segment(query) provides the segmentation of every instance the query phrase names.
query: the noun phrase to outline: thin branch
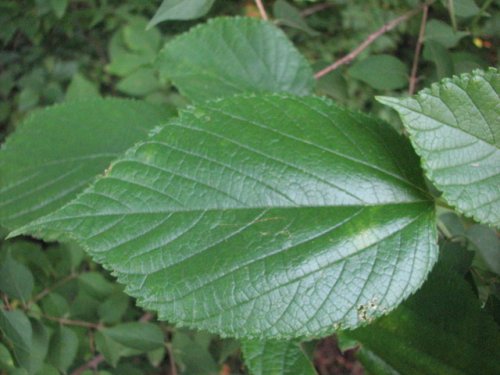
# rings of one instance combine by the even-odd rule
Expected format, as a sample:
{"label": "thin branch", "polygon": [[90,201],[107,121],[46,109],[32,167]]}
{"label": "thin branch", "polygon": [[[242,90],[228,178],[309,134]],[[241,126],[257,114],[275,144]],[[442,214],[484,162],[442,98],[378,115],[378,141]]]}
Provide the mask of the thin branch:
{"label": "thin branch", "polygon": [[423,8],[423,12],[422,17],[419,34],[414,54],[414,57],[411,74],[409,81],[409,95],[413,95],[415,91],[418,79],[417,78],[418,68],[421,51],[424,40],[425,34],[426,22],[427,24],[428,10],[429,7],[426,3]]}
{"label": "thin branch", "polygon": [[266,20],[270,19],[269,18],[266,11],[264,6],[262,0],[255,0],[256,5],[258,9],[262,19]]}
{"label": "thin branch", "polygon": [[35,303],[42,299],[53,291],[59,287],[72,280],[78,277],[80,275],[76,274],[73,274],[73,273],[55,283],[49,287],[44,289],[31,300],[28,303],[28,307],[34,303]]}
{"label": "thin branch", "polygon": [[301,11],[300,14],[303,17],[307,17],[323,10],[330,8],[334,6],[334,4],[330,3],[320,3],[307,8]]}
{"label": "thin branch", "polygon": [[[80,375],[85,371],[89,369],[91,369],[96,370],[99,364],[105,360],[104,356],[102,354],[98,354],[90,360],[72,372],[71,375]],[[147,312],[138,320],[141,322],[146,322],[151,320],[154,318],[153,314]],[[91,328],[102,328],[102,326],[96,325],[98,324],[88,323],[94,325],[98,327],[88,327]],[[175,372],[174,375],[176,375]]]}
{"label": "thin branch", "polygon": [[7,311],[13,310],[12,309],[12,308],[9,301],[8,296],[6,294],[2,293],[2,300],[4,304]]}
{"label": "thin branch", "polygon": [[318,79],[327,74],[335,70],[342,65],[350,63],[353,60],[362,52],[382,35],[391,30],[403,22],[411,18],[417,14],[423,9],[423,5],[410,11],[395,19],[384,25],[379,29],[368,36],[361,44],[348,54],[343,57],[315,74],[315,78]]}
{"label": "thin branch", "polygon": [[42,314],[41,317],[45,318],[45,319],[57,322],[61,324],[66,325],[78,326],[93,329],[99,329],[103,327],[101,324],[94,323],[80,320],[74,320],[63,318],[50,316]]}
{"label": "thin branch", "polygon": [[91,369],[96,370],[99,364],[105,360],[104,356],[101,354],[99,354],[86,363],[79,367],[70,374],[73,375],[78,375],[82,374],[85,370]]}
{"label": "thin branch", "polygon": [[170,345],[168,344],[164,346],[166,347],[168,353],[170,366],[170,375],[177,375],[177,368],[176,368],[174,356],[173,351]]}

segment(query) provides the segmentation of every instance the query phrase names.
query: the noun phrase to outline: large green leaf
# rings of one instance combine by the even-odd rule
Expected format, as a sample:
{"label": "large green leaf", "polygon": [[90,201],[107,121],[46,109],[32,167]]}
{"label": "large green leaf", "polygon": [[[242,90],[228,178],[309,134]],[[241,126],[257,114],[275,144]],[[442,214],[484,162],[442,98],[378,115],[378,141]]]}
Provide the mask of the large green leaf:
{"label": "large green leaf", "polygon": [[300,348],[300,344],[294,341],[274,341],[246,340],[242,342],[242,349],[246,365],[249,369],[252,375],[315,375],[316,373],[311,362],[305,355]]}
{"label": "large green leaf", "polygon": [[326,334],[335,328],[357,326],[392,309],[423,282],[437,255],[433,204],[423,187],[417,160],[409,144],[384,123],[340,108],[323,98],[271,95],[230,98],[188,109],[149,139],[133,148],[114,164],[109,174],[64,208],[15,233],[33,233],[49,240],[69,235],[84,246],[94,258],[112,270],[142,306],[158,311],[161,319],[228,335],[241,336],[291,337]]}
{"label": "large green leaf", "polygon": [[[392,313],[368,326],[345,334],[360,341],[362,345],[362,360],[370,372],[375,374],[436,375],[447,374],[494,375],[500,373],[500,339],[499,328],[490,316],[481,309],[479,302],[471,289],[459,275],[439,264],[422,288]],[[379,363],[377,372],[372,366]],[[382,362],[386,366],[379,366]]]}
{"label": "large green leaf", "polygon": [[500,86],[500,75],[497,70],[491,69],[486,72],[478,70],[473,73],[446,79],[428,89],[423,90],[413,97],[402,99],[383,97],[378,100],[398,111],[417,152],[422,158],[422,164],[432,182],[442,191],[445,198],[460,211],[483,222],[500,226],[500,102],[499,98]]}
{"label": "large green leaf", "polygon": [[290,42],[282,31],[270,23],[260,20],[248,18],[219,18],[197,27],[169,42],[160,54],[160,72],[174,83],[185,96],[195,101],[203,101],[245,92],[287,92],[300,95],[306,95],[311,93],[314,83],[311,67]]}
{"label": "large green leaf", "polygon": [[111,161],[136,142],[145,138],[151,129],[165,122],[172,115],[172,111],[146,103],[119,99],[96,99],[92,100],[66,103],[37,112],[21,125],[4,143],[0,152],[0,223],[10,229],[23,225],[60,207],[73,198],[100,173],[104,171]]}

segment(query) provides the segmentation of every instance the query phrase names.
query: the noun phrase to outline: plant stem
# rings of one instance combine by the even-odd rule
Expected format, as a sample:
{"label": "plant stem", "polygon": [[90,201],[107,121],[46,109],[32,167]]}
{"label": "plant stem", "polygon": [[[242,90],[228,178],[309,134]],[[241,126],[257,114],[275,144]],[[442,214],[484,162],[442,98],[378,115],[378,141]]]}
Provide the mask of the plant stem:
{"label": "plant stem", "polygon": [[330,8],[334,6],[334,4],[330,3],[320,3],[307,8],[301,11],[300,14],[303,17],[307,17],[311,15],[326,9]]}
{"label": "plant stem", "polygon": [[86,363],[75,370],[70,374],[73,375],[78,375],[82,374],[85,370],[91,369],[96,370],[98,365],[105,360],[104,356],[101,354],[99,354]]}
{"label": "plant stem", "polygon": [[255,0],[256,5],[260,13],[262,19],[266,20],[270,19],[269,18],[266,11],[264,6],[262,2],[262,0]]}
{"label": "plant stem", "polygon": [[45,318],[45,319],[57,322],[64,325],[70,325],[77,326],[94,329],[99,329],[104,327],[100,324],[89,322],[78,320],[73,320],[64,318],[56,317],[45,315],[42,314],[41,317]]}
{"label": "plant stem", "polygon": [[474,18],[471,23],[471,27],[470,25],[471,30],[474,30],[479,20],[484,14],[490,5],[492,4],[493,0],[485,0],[485,1],[481,7],[479,12],[478,13]]}
{"label": "plant stem", "polygon": [[457,24],[455,15],[454,4],[454,0],[448,0],[448,8],[450,17],[452,24],[453,30],[456,31],[457,31]]}
{"label": "plant stem", "polygon": [[49,287],[44,289],[40,293],[33,297],[33,299],[29,301],[27,305],[28,307],[42,299],[53,291],[59,287],[72,280],[78,277],[80,275],[76,274],[71,274],[66,277],[55,283]]}
{"label": "plant stem", "polygon": [[164,346],[166,347],[168,353],[170,365],[170,375],[177,375],[177,369],[175,363],[175,361],[172,348],[171,349],[171,345],[168,344]]}
{"label": "plant stem", "polygon": [[424,40],[426,23],[427,23],[428,11],[429,6],[426,3],[423,7],[423,12],[422,17],[419,34],[414,54],[414,58],[413,63],[411,74],[409,82],[409,95],[413,95],[415,91],[418,79],[417,78],[418,68],[421,51]]}
{"label": "plant stem", "polygon": [[369,46],[381,36],[387,32],[393,29],[401,23],[411,18],[420,12],[426,4],[425,4],[408,12],[384,25],[379,29],[368,36],[361,44],[348,54],[343,57],[315,74],[315,78],[318,79],[327,74],[335,70],[342,65],[350,63],[354,59]]}

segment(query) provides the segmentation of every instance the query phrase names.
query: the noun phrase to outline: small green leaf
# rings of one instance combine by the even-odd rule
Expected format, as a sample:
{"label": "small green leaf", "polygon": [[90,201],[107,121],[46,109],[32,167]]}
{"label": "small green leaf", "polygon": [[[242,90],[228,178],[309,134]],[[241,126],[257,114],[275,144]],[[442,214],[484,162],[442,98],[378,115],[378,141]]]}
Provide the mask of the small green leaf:
{"label": "small green leaf", "polygon": [[77,73],[73,77],[67,89],[65,96],[65,101],[72,101],[93,98],[98,97],[99,93],[98,89],[95,84],[89,81],[86,77],[81,74]]}
{"label": "small green leaf", "polygon": [[133,96],[144,96],[160,88],[160,84],[155,71],[151,68],[139,68],[139,69],[127,76],[120,80],[117,84],[116,88],[120,91],[126,94]]}
{"label": "small green leaf", "polygon": [[68,0],[50,0],[50,3],[51,7],[57,18],[62,18],[66,12],[66,11],[68,4]]}
{"label": "small green leaf", "polygon": [[457,17],[467,18],[472,17],[478,14],[480,10],[480,9],[474,0],[453,0],[453,2],[454,12]]}
{"label": "small green leaf", "polygon": [[374,55],[355,63],[349,70],[349,75],[366,83],[372,87],[379,90],[391,90],[403,88],[408,85],[408,67],[399,59],[391,55]]}
{"label": "small green leaf", "polygon": [[452,48],[456,46],[463,37],[469,35],[469,33],[456,31],[450,26],[446,23],[438,20],[432,19],[427,23],[426,27],[425,36],[425,40],[431,40],[436,42],[440,44],[446,48]]}
{"label": "small green leaf", "polygon": [[453,61],[451,55],[448,50],[439,43],[432,40],[429,40],[425,42],[423,53],[423,58],[434,63],[436,67],[437,78],[440,79],[451,76],[454,71],[454,66]]}
{"label": "small green leaf", "polygon": [[483,225],[474,225],[466,230],[466,236],[470,243],[472,243],[474,248],[479,252],[480,256],[486,265],[490,270],[500,276],[500,241],[497,235],[496,231]]}
{"label": "small green leaf", "polygon": [[172,113],[169,109],[142,102],[119,99],[95,99],[83,101],[65,103],[36,112],[23,123],[18,128],[4,143],[0,152],[0,223],[9,229],[25,224],[58,208],[73,198],[99,174],[104,172],[110,162],[138,140],[145,138],[152,129],[166,121]]}
{"label": "small green leaf", "polygon": [[97,272],[86,272],[79,276],[78,280],[79,280],[82,290],[86,291],[89,295],[94,297],[100,299],[107,297],[113,292],[113,285],[110,281],[106,280],[102,274]]}
{"label": "small green leaf", "polygon": [[215,1],[216,0],[164,0],[147,27],[150,28],[161,22],[169,20],[189,20],[198,18],[204,16],[211,8]]}
{"label": "small green leaf", "polygon": [[454,272],[438,264],[422,288],[393,312],[370,325],[345,334],[360,341],[363,349],[372,352],[374,357],[379,357],[393,372],[378,372],[384,374],[395,373],[413,375],[427,374],[432,375],[452,374],[493,375],[500,373],[500,331],[493,319],[480,308],[479,302],[468,284]]}
{"label": "small green leaf", "polygon": [[37,373],[43,365],[45,359],[49,348],[50,333],[49,329],[40,322],[36,320],[32,319],[31,321],[32,329],[32,342],[30,356],[30,362],[29,373],[32,374]]}
{"label": "small green leaf", "polygon": [[129,297],[122,292],[118,292],[113,294],[100,305],[98,309],[98,314],[101,321],[107,324],[115,324],[119,322],[122,318],[126,311],[129,305]]}
{"label": "small green leaf", "polygon": [[107,336],[118,343],[126,347],[144,352],[154,350],[164,345],[164,336],[162,331],[157,325],[150,323],[145,323],[133,322],[131,323],[124,323],[114,326],[114,327],[101,330],[102,334]]}
{"label": "small green leaf", "polygon": [[172,345],[176,361],[181,367],[183,373],[192,374],[201,374],[214,375],[218,374],[218,367],[214,359],[208,349],[208,345],[202,345],[191,337],[192,336],[179,330],[174,335]]}
{"label": "small green leaf", "polygon": [[160,72],[177,86],[182,94],[194,101],[203,101],[245,92],[286,92],[302,95],[311,93],[314,83],[311,67],[290,42],[282,31],[268,22],[247,18],[220,18],[211,20],[206,24],[199,26],[169,42],[160,54]]}
{"label": "small green leaf", "polygon": [[158,367],[163,361],[165,357],[166,351],[164,346],[160,347],[160,348],[147,352],[147,357],[150,364],[154,367]]}
{"label": "small green leaf", "polygon": [[301,30],[312,36],[319,35],[319,33],[309,27],[297,8],[293,6],[284,0],[277,0],[273,5],[273,11],[274,17],[280,21],[284,25]]}
{"label": "small green leaf", "polygon": [[12,259],[9,254],[0,267],[0,290],[9,295],[10,297],[19,299],[24,302],[29,301],[34,285],[34,280],[31,271],[24,265]]}
{"label": "small green leaf", "polygon": [[52,337],[50,343],[50,350],[48,355],[49,363],[53,365],[62,372],[66,373],[67,369],[73,364],[78,350],[79,342],[78,337],[72,329],[61,325],[58,328]]}
{"label": "small green leaf", "polygon": [[96,345],[97,349],[104,357],[108,363],[115,367],[118,363],[121,357],[122,357],[122,353],[126,350],[124,346],[116,342],[109,337],[105,335],[101,332],[97,332],[95,336]]}
{"label": "small green leaf", "polygon": [[161,34],[158,29],[154,28],[146,31],[147,21],[139,16],[131,19],[127,25],[123,29],[123,39],[127,47],[134,52],[143,55],[147,55],[155,58],[161,44]]}
{"label": "small green leaf", "polygon": [[[324,98],[280,95],[238,96],[189,108],[146,141],[138,144],[114,164],[110,173],[64,208],[14,233],[30,233],[51,240],[71,235],[94,257],[114,273],[140,305],[158,312],[161,319],[231,336],[296,337],[328,334],[336,328],[357,326],[395,307],[424,281],[437,256],[434,203],[426,191],[416,157],[409,144],[388,125],[369,117],[340,108]],[[367,308],[374,301],[378,301],[376,310]]]}
{"label": "small green leaf", "polygon": [[14,355],[18,364],[29,371],[31,365],[32,339],[32,327],[30,322],[24,313],[18,310],[8,311],[3,310],[3,305],[0,305],[0,329],[4,335],[4,339],[7,340],[13,349]]}
{"label": "small green leaf", "polygon": [[252,341],[242,341],[242,349],[245,363],[252,375],[315,375],[316,372],[311,362],[302,351],[300,347],[300,343],[292,341],[264,341],[252,340]]}
{"label": "small green leaf", "polygon": [[9,371],[13,370],[15,366],[14,360],[11,354],[7,348],[6,346],[1,343],[0,344],[0,370]]}
{"label": "small green leaf", "polygon": [[153,55],[145,53],[141,53],[132,51],[126,46],[123,34],[123,30],[120,30],[114,34],[110,40],[108,49],[110,57],[110,63],[105,68],[108,73],[124,77],[132,73],[139,68],[146,66],[146,67],[150,66],[156,57],[156,51]]}
{"label": "small green leaf", "polygon": [[413,97],[404,99],[384,97],[377,98],[380,102],[393,108],[399,113],[417,152],[421,156],[423,165],[431,181],[442,191],[445,198],[460,211],[482,222],[500,226],[500,129],[500,106],[499,102],[500,82],[500,75],[497,70],[491,68],[488,72],[478,71],[444,80],[428,89],[423,90]]}
{"label": "small green leaf", "polygon": [[44,297],[41,302],[42,308],[45,314],[49,316],[56,317],[61,317],[65,315],[69,310],[69,304],[67,300],[59,294],[52,292]]}

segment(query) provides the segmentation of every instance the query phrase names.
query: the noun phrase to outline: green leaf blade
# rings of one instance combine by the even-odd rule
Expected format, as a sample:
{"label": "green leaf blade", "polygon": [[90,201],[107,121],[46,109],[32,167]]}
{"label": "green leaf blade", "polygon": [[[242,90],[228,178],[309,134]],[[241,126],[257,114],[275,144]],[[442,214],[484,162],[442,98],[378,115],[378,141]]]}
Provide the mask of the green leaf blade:
{"label": "green leaf blade", "polygon": [[[498,359],[500,352],[500,337],[498,327],[493,320],[480,306],[477,298],[467,283],[453,271],[449,270],[443,264],[438,264],[422,288],[393,312],[370,325],[344,334],[358,340],[362,345],[362,349],[381,359],[397,373],[406,374],[471,374],[497,374],[500,370]],[[478,356],[481,360],[477,361]]]}
{"label": "green leaf blade", "polygon": [[171,20],[192,20],[204,16],[211,8],[216,0],[164,0],[148,25],[148,28],[152,27],[164,21]]}
{"label": "green leaf blade", "polygon": [[21,125],[17,131],[6,140],[0,152],[0,223],[10,229],[23,225],[59,208],[73,198],[99,174],[104,172],[110,162],[136,142],[146,137],[152,129],[166,121],[173,112],[145,103],[116,99],[94,99],[90,100],[65,103],[37,112]]}
{"label": "green leaf blade", "polygon": [[161,74],[172,81],[186,97],[197,102],[248,92],[286,92],[299,95],[311,94],[314,84],[313,73],[308,63],[290,42],[282,31],[268,22],[247,18],[219,18],[210,21],[206,24],[199,26],[169,42],[159,56]]}
{"label": "green leaf blade", "polygon": [[337,107],[322,98],[266,95],[261,97],[235,97],[189,109],[145,142],[139,144],[114,164],[107,177],[102,178],[75,201],[59,211],[18,232],[40,235],[47,239],[67,235],[75,238],[98,260],[114,271],[129,293],[138,298],[141,305],[158,311],[161,319],[232,336],[283,338],[327,334],[335,328],[358,326],[393,308],[421,284],[436,259],[434,207],[423,187],[417,161],[408,144],[387,125]]}
{"label": "green leaf blade", "polygon": [[316,375],[313,365],[300,348],[300,343],[293,341],[272,341],[246,340],[242,342],[242,350],[246,365],[249,369],[252,375]]}
{"label": "green leaf blade", "polygon": [[417,96],[407,99],[379,98],[379,101],[395,109],[400,115],[416,150],[422,158],[422,163],[430,179],[443,193],[445,198],[460,211],[482,222],[500,226],[500,152],[500,103],[499,99],[500,85],[500,76],[494,68],[486,72],[479,71],[444,80],[428,89],[421,91]]}

